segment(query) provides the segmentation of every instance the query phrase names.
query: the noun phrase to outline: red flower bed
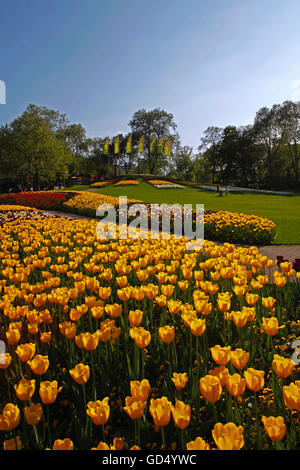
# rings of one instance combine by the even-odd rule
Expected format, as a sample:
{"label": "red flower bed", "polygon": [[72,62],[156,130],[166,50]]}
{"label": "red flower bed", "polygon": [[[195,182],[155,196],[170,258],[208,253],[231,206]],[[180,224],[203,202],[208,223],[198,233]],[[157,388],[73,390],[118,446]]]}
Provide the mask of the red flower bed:
{"label": "red flower bed", "polygon": [[39,192],[29,192],[8,194],[0,196],[0,203],[8,203],[20,205],[28,207],[34,207],[40,209],[55,209],[70,196],[66,193],[62,192],[50,191],[41,191]]}

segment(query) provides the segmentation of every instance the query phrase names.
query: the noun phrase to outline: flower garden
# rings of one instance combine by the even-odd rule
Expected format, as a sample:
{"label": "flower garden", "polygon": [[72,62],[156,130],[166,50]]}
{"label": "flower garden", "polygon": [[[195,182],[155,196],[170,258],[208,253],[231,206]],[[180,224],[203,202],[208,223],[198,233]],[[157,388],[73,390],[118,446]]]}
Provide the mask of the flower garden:
{"label": "flower garden", "polygon": [[[62,207],[90,210],[102,197],[97,193],[51,193],[48,200],[45,193],[2,196],[0,242],[0,309],[1,339],[6,349],[0,356],[1,398],[0,421],[0,440],[3,449],[104,450],[113,449],[150,450],[222,450],[299,449],[300,380],[293,342],[299,338],[300,274],[294,271],[291,263],[283,262],[277,266],[254,246],[247,248],[206,240],[203,247],[194,251],[186,251],[184,239],[134,239],[99,240],[96,235],[96,220],[45,217],[39,208]],[[209,222],[225,232],[232,223],[247,226],[247,217],[222,214],[222,223],[216,213],[209,213]],[[262,231],[274,230],[270,223],[250,219]],[[30,208],[21,206],[26,201]]]}
{"label": "flower garden", "polygon": [[[209,240],[242,244],[258,244],[256,245],[271,244],[276,238],[276,226],[272,221],[266,218],[240,213],[225,211],[215,211],[207,210],[204,215],[205,238]],[[119,204],[119,198],[98,193],[83,191],[62,191],[45,191],[9,194],[0,196],[0,204],[18,205],[40,209],[56,210],[94,218],[98,207],[103,204],[109,204],[113,206],[118,210]],[[145,204],[149,220],[151,215],[151,204]],[[128,199],[128,205],[143,202],[136,199]],[[196,213],[193,214],[193,225],[196,221]]]}

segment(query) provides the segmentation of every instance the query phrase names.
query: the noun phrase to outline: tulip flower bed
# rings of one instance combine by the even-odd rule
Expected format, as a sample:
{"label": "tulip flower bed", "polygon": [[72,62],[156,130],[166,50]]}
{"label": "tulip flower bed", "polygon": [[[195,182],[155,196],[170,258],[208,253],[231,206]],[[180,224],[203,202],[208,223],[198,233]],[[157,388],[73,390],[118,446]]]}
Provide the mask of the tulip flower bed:
{"label": "tulip flower bed", "polygon": [[263,245],[271,244],[276,238],[276,226],[271,220],[253,215],[251,215],[226,211],[211,211],[205,215],[205,233],[206,238],[225,242]]}
{"label": "tulip flower bed", "polygon": [[25,220],[32,219],[32,220],[53,217],[52,215],[46,214],[41,211],[34,208],[30,208],[22,206],[8,205],[0,205],[0,227],[7,222],[11,222],[15,220],[24,218]]}
{"label": "tulip flower bed", "polygon": [[121,180],[115,183],[114,186],[118,186],[133,185],[138,185],[139,183],[139,181],[135,179],[123,179],[125,180]]}
{"label": "tulip flower bed", "polygon": [[[241,213],[235,213],[227,211],[213,211],[209,210],[205,212],[204,218],[205,238],[210,240],[233,243],[246,244],[255,244],[262,245],[271,244],[276,238],[276,226],[271,220],[253,215],[249,215]],[[95,217],[97,208],[103,204],[109,204],[115,207],[118,212],[119,204],[119,198],[98,193],[83,191],[47,191],[43,192],[34,192],[10,194],[0,196],[0,204],[13,204],[32,207],[39,209],[54,209],[90,217]],[[145,209],[149,218],[148,226],[150,227],[151,204],[145,204]],[[142,201],[134,199],[127,199],[128,206],[135,203],[141,203]],[[194,212],[193,219],[193,224],[195,225],[196,214]],[[171,233],[173,229],[172,224],[175,218],[171,218]]]}
{"label": "tulip flower bed", "polygon": [[100,181],[92,183],[90,186],[91,187],[99,187],[99,188],[113,183],[116,180],[103,180],[105,181]]}
{"label": "tulip flower bed", "polygon": [[0,442],[3,449],[156,449],[189,449],[193,450],[226,449],[299,449],[299,426],[300,392],[299,367],[291,358],[295,352],[291,345],[299,335],[299,273],[294,273],[290,263],[283,263],[270,275],[273,262],[254,248],[236,248],[230,244],[218,245],[208,241],[199,251],[186,251],[185,239],[157,240],[99,240],[96,236],[96,221],[49,218],[27,219],[21,218],[3,223],[0,232],[0,304],[1,344],[6,346],[6,352],[0,355]]}
{"label": "tulip flower bed", "polygon": [[54,209],[58,207],[71,196],[69,193],[60,191],[39,191],[35,192],[31,191],[33,192],[12,193],[0,196],[0,204],[12,204],[36,208],[41,209]]}

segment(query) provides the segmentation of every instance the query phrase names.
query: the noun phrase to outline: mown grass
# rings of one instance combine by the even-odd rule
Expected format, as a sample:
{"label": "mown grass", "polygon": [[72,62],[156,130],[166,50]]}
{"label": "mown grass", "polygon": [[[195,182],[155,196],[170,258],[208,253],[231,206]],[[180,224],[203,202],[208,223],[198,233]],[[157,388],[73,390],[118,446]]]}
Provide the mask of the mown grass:
{"label": "mown grass", "polygon": [[210,191],[206,191],[191,187],[159,189],[141,180],[139,185],[134,186],[118,187],[111,185],[101,188],[98,192],[104,194],[114,196],[126,196],[131,199],[139,199],[147,203],[170,204],[178,203],[183,204],[193,204],[194,208],[198,204],[204,204],[205,209],[220,210],[225,210],[248,214],[253,214],[270,219],[277,225],[277,234],[276,244],[300,244],[300,194],[292,196],[277,196],[277,195],[230,193],[221,197],[216,192]]}

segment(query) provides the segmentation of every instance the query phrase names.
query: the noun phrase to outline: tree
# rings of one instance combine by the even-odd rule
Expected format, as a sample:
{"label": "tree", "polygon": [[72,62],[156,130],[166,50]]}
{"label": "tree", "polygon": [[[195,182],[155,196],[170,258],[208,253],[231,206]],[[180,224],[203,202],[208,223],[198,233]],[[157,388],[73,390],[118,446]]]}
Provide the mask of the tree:
{"label": "tree", "polygon": [[188,146],[184,146],[178,145],[174,153],[172,161],[172,169],[169,173],[175,177],[175,178],[179,178],[186,181],[193,181],[195,177],[193,155],[192,157],[193,148]]}
{"label": "tree", "polygon": [[218,146],[218,163],[220,170],[223,184],[227,184],[232,181],[236,179],[238,171],[238,163],[239,141],[239,134],[238,129],[234,126],[226,126],[223,131],[222,135],[222,139]]}
{"label": "tree", "polygon": [[[163,152],[160,151],[158,143],[162,137],[164,140],[171,139],[174,146],[179,141],[179,137],[176,131],[177,126],[174,121],[173,115],[159,108],[156,108],[150,111],[143,109],[136,111],[129,123],[132,131],[137,138],[144,135],[144,159],[147,164],[149,173],[154,174],[161,169],[167,162]],[[155,136],[156,142],[152,151],[150,151],[150,141],[152,136]]]}
{"label": "tree", "polygon": [[80,124],[70,124],[59,131],[57,135],[66,145],[71,153],[72,157],[69,168],[70,173],[78,172],[83,164],[82,160],[88,155],[90,140],[86,138],[86,131],[84,127]]}
{"label": "tree", "polygon": [[21,183],[26,186],[30,186],[35,189],[39,189],[41,183],[47,183],[67,174],[67,165],[70,154],[65,145],[55,136],[46,119],[37,114],[34,110],[31,114],[28,109],[19,118],[17,118],[1,132],[5,141],[4,150],[5,159],[2,158],[2,164],[5,170],[10,176],[10,181]]}
{"label": "tree", "polygon": [[57,135],[61,134],[64,129],[69,125],[69,120],[66,114],[60,112],[52,109],[50,109],[44,106],[38,106],[33,104],[29,104],[26,109],[24,113],[26,115],[31,115],[31,116],[35,115],[38,117],[42,118],[46,121],[53,133]]}
{"label": "tree", "polygon": [[256,137],[256,142],[264,147],[265,155],[265,161],[267,173],[267,181],[269,185],[274,185],[280,176],[279,172],[277,170],[277,177],[275,174],[276,163],[278,168],[279,162],[280,148],[284,142],[288,134],[288,130],[290,121],[285,109],[279,104],[274,104],[271,108],[263,107],[258,110],[255,117],[253,129]]}
{"label": "tree", "polygon": [[201,143],[198,149],[201,153],[205,152],[205,159],[209,160],[212,174],[212,182],[214,185],[215,181],[216,168],[218,164],[219,146],[221,139],[222,139],[223,129],[218,127],[213,126],[209,126],[204,132],[201,141]]}
{"label": "tree", "polygon": [[299,156],[300,134],[300,102],[285,101],[282,106],[283,111],[286,115],[288,120],[288,124],[286,134],[286,143],[288,147],[289,154],[291,162],[291,168],[293,176],[294,184],[297,186],[299,183]]}
{"label": "tree", "polygon": [[109,173],[109,165],[108,156],[103,154],[104,138],[94,138],[89,140],[89,152],[87,158],[83,159],[84,167],[84,172],[87,173],[92,171],[96,173],[98,179],[103,177],[107,177]]}

